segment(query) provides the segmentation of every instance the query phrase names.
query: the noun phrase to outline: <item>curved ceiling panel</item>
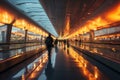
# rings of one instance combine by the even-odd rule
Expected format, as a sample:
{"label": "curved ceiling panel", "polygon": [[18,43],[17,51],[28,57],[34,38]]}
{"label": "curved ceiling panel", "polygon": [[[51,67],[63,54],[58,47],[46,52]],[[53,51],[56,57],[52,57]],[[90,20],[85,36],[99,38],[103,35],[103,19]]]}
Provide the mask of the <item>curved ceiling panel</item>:
{"label": "curved ceiling panel", "polygon": [[58,35],[56,31],[53,26],[53,25],[49,19],[46,13],[40,3],[39,0],[8,0],[9,4],[10,3],[17,8],[23,13],[30,18],[39,25],[47,31],[57,37]]}

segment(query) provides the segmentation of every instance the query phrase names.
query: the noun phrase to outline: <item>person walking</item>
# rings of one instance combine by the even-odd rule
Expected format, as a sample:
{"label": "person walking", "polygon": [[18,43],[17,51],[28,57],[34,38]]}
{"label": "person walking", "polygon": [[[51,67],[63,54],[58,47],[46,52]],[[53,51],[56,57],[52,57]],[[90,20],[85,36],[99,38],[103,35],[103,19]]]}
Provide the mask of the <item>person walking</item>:
{"label": "person walking", "polygon": [[55,39],[54,43],[55,45],[56,47],[58,43],[58,39]]}
{"label": "person walking", "polygon": [[53,45],[53,37],[52,39],[51,34],[49,34],[47,38],[45,40],[46,47],[48,51],[48,56],[50,59],[51,53],[51,52]]}

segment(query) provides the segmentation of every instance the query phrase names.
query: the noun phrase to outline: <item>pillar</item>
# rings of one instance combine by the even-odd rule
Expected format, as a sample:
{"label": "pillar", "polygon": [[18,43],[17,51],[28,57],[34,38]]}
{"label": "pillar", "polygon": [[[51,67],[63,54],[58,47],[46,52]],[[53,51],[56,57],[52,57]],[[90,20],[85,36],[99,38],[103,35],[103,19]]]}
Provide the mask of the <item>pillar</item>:
{"label": "pillar", "polygon": [[6,43],[10,44],[10,41],[12,28],[13,23],[17,20],[15,19],[9,24],[7,24],[7,30],[6,35],[6,39],[5,43]]}
{"label": "pillar", "polygon": [[5,43],[9,43],[8,44],[10,43],[11,33],[12,28],[12,24],[7,24],[7,28],[6,39]]}
{"label": "pillar", "polygon": [[25,30],[25,36],[24,43],[28,42],[27,41],[27,36],[28,30]]}
{"label": "pillar", "polygon": [[94,31],[94,30],[90,30],[90,42],[94,42],[94,36],[95,38]]}

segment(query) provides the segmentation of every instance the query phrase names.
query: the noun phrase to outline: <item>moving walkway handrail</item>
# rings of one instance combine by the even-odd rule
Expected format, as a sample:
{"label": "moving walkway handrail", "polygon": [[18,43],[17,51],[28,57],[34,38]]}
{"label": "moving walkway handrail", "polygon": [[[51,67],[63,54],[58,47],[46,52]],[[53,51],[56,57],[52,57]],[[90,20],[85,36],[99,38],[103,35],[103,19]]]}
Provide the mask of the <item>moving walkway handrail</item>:
{"label": "moving walkway handrail", "polygon": [[[7,59],[3,60],[0,61],[0,68],[1,66],[0,71],[1,72],[11,67],[16,64],[17,64],[24,60],[29,58],[34,55],[46,49],[44,48],[46,47],[41,47],[41,48],[37,50],[33,50],[28,52],[22,53],[19,55],[11,57]],[[8,66],[8,64],[9,64],[9,65]]]}

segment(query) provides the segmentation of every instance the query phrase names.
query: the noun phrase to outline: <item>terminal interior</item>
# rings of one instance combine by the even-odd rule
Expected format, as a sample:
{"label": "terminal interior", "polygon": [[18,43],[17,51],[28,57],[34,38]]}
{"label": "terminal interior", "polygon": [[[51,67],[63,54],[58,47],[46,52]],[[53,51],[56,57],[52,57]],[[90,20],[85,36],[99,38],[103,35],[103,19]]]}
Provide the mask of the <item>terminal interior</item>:
{"label": "terminal interior", "polygon": [[[0,80],[120,80],[120,0],[0,0]],[[50,59],[49,58],[47,49],[45,44],[45,40],[50,33],[54,41],[57,39],[58,40],[58,44],[52,47]]]}

